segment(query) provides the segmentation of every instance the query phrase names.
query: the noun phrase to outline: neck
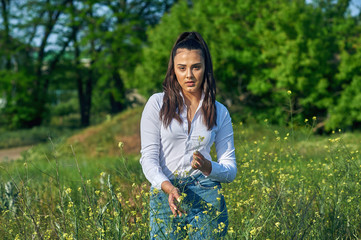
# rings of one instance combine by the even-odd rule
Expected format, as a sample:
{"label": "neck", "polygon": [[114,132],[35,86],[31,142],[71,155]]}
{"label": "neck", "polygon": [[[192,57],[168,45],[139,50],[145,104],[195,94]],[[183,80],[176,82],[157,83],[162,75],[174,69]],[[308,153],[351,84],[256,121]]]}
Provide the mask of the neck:
{"label": "neck", "polygon": [[201,91],[193,93],[189,93],[189,92],[186,93],[182,91],[184,97],[185,103],[187,106],[191,106],[196,105],[197,107],[201,99],[202,95]]}

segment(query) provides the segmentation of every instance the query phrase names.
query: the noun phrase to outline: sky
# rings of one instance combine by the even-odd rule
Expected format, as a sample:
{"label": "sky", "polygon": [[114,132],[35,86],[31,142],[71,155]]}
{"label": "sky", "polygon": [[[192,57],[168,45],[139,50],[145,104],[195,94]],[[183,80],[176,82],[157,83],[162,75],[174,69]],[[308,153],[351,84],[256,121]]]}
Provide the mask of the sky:
{"label": "sky", "polygon": [[[361,5],[361,0],[352,0],[350,5],[351,15],[353,16],[358,15],[359,11],[360,13]],[[313,1],[311,0],[306,0],[306,3],[310,3]]]}
{"label": "sky", "polygon": [[361,6],[361,0],[353,0],[350,8],[351,12],[351,15],[357,15],[359,13]]}

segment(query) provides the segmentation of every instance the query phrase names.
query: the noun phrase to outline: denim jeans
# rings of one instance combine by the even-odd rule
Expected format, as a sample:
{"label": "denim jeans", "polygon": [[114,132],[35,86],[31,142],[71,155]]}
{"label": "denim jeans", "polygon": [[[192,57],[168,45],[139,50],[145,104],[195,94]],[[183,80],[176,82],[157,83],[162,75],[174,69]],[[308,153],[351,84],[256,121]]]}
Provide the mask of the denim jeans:
{"label": "denim jeans", "polygon": [[150,239],[183,239],[187,236],[191,239],[197,240],[200,239],[220,239],[226,234],[228,227],[228,217],[227,210],[224,198],[220,191],[221,187],[220,183],[205,177],[201,174],[197,176],[192,176],[181,179],[171,180],[172,184],[180,190],[184,197],[179,206],[183,211],[182,217],[174,217],[170,209],[168,201],[168,195],[161,190],[151,188],[150,207]]}

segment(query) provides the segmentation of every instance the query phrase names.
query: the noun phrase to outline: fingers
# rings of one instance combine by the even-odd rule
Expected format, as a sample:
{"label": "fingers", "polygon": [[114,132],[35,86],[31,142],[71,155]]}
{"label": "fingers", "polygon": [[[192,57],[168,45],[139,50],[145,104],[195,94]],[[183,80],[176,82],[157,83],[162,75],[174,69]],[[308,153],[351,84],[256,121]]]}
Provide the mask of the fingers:
{"label": "fingers", "polygon": [[200,169],[200,171],[203,167],[205,161],[203,155],[197,151],[193,153],[193,159],[191,163],[192,168],[195,169]]}
{"label": "fingers", "polygon": [[180,217],[182,216],[182,212],[178,205],[179,204],[175,204],[175,199],[171,199],[173,200],[169,200],[169,205],[172,212],[175,217],[179,215]]}
{"label": "fingers", "polygon": [[191,167],[194,169],[198,169],[200,167],[200,163],[197,161],[193,159],[191,163]]}
{"label": "fingers", "polygon": [[204,157],[198,150],[194,152],[193,155],[193,156],[197,156],[199,158],[204,159]]}
{"label": "fingers", "polygon": [[210,161],[204,158],[204,157],[199,151],[195,151],[193,154],[193,159],[191,163],[191,165],[193,169],[197,169],[203,172],[206,176],[210,175],[210,174],[212,170],[212,165]]}
{"label": "fingers", "polygon": [[174,216],[178,216],[176,215],[182,216],[182,212],[180,208],[179,207],[180,197],[179,190],[176,188],[174,188],[170,194],[168,199],[170,208]]}
{"label": "fingers", "polygon": [[193,159],[199,163],[199,164],[203,164],[205,160],[204,156],[199,152],[197,151],[193,153]]}
{"label": "fingers", "polygon": [[182,216],[182,210],[180,207],[180,202],[181,197],[179,189],[174,186],[173,185],[170,181],[165,181],[161,183],[161,188],[167,195],[168,193],[168,200],[169,206],[174,216],[178,216],[176,215]]}
{"label": "fingers", "polygon": [[178,196],[179,198],[179,192],[178,188],[173,187],[175,188],[169,193],[169,197],[173,199],[171,200],[175,200]]}
{"label": "fingers", "polygon": [[203,164],[197,159],[198,160],[193,159],[191,163],[192,168],[195,169],[201,169]]}
{"label": "fingers", "polygon": [[174,216],[177,216],[178,209],[176,205],[174,204],[174,200],[173,199],[169,199],[169,205],[172,212]]}

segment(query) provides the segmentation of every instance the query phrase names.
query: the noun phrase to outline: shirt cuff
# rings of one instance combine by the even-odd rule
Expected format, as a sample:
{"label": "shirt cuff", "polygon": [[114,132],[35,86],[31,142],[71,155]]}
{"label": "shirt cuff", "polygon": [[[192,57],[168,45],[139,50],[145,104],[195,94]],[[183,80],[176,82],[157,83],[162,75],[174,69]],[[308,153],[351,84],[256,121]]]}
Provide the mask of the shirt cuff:
{"label": "shirt cuff", "polygon": [[212,170],[210,174],[211,175],[205,176],[207,177],[215,180],[221,182],[226,182],[228,183],[233,181],[235,177],[231,177],[236,174],[233,174],[233,169],[231,168],[227,168],[221,164],[217,162],[213,161],[211,161],[212,165]]}
{"label": "shirt cuff", "polygon": [[157,180],[156,178],[152,184],[153,187],[159,190],[161,190],[161,184],[165,181],[170,181],[167,177],[163,176],[159,176],[159,178],[157,175]]}
{"label": "shirt cuff", "polygon": [[208,177],[213,178],[211,177],[217,178],[218,173],[217,175],[217,173],[221,172],[221,168],[220,170],[221,166],[220,165],[213,161],[211,161],[212,168],[211,173],[207,176],[205,177]]}

